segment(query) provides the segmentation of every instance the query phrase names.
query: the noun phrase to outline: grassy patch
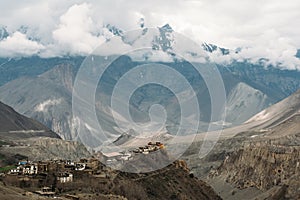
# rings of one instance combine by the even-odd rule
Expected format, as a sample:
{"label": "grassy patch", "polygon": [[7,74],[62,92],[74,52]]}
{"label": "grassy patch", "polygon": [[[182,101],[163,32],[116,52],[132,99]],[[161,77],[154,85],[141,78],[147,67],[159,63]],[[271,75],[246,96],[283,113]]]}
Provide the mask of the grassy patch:
{"label": "grassy patch", "polygon": [[14,166],[8,165],[10,166],[1,167],[0,169],[0,173],[3,172],[1,173],[6,172],[12,169],[16,168],[16,166]]}
{"label": "grassy patch", "polygon": [[9,145],[11,143],[5,142],[7,141],[0,140],[0,146],[5,145]]}

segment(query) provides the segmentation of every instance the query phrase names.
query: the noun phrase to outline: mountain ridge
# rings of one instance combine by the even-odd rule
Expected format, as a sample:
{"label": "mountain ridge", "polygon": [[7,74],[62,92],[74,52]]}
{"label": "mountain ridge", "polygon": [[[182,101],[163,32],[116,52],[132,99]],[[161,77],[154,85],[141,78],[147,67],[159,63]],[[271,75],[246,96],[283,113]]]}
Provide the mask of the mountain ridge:
{"label": "mountain ridge", "polygon": [[82,157],[90,156],[90,154],[87,150],[84,145],[77,142],[62,140],[60,136],[36,120],[26,117],[18,113],[12,108],[0,102],[0,167],[15,164],[16,159],[21,159],[28,158],[31,160],[42,160],[46,158],[51,159],[78,159]]}
{"label": "mountain ridge", "polygon": [[12,108],[0,102],[0,122],[1,126],[0,128],[0,132],[2,132],[1,136],[3,137],[4,133],[7,137],[12,137],[13,134],[15,138],[16,137],[25,137],[23,138],[30,137],[41,137],[41,136],[45,137],[56,138],[60,139],[60,136],[59,136],[41,123],[27,117],[23,116],[18,113]]}
{"label": "mountain ridge", "polygon": [[[73,85],[79,66],[67,62],[64,64],[59,64],[44,73],[31,77],[16,79],[0,87],[0,100],[13,107],[19,112],[37,120],[41,122],[58,133],[63,138],[69,140],[74,138],[79,134],[73,125],[78,123],[72,116],[72,96]],[[237,66],[228,70],[222,67],[219,68],[225,82],[225,87],[228,98],[228,105],[232,112],[228,112],[227,120],[229,123],[236,122],[232,125],[237,125],[247,120],[253,115],[270,105],[277,102],[286,96],[288,84],[292,82],[294,86],[289,90],[293,91],[297,84],[300,86],[300,80],[296,77],[291,76],[289,72],[279,74],[275,71],[271,73],[263,68],[257,68],[255,76],[245,81],[245,77],[250,72],[240,66]],[[168,98],[173,98],[162,90],[154,90],[154,87],[146,87],[136,91],[133,100],[133,109],[147,110],[148,104],[140,104],[139,96],[157,103],[162,103],[168,106],[176,123],[177,115],[172,107],[176,108],[175,104],[167,104]],[[176,63],[171,66],[187,77],[188,80],[192,80],[196,90],[202,99],[202,108],[204,112],[209,113],[209,99],[205,100],[202,98],[208,96],[207,90],[203,81],[195,76],[195,73],[187,67],[183,68],[184,64]],[[108,95],[120,75],[117,67],[111,73],[105,80],[107,79],[101,87],[104,92],[104,101],[96,95],[96,108],[100,109],[101,113],[97,113],[98,117],[109,118],[106,108],[102,108],[100,102],[105,102]],[[134,66],[137,64],[128,59],[121,59],[119,62],[127,61],[119,66]],[[104,125],[108,127],[112,127],[109,119]],[[261,79],[266,73],[269,78],[265,80]],[[163,95],[161,99],[153,99],[153,97]],[[252,109],[247,111],[249,105],[253,105]],[[270,88],[270,92],[266,94],[266,88]],[[85,127],[85,131],[89,131],[89,127]],[[282,81],[286,76],[288,81]],[[276,96],[272,94],[277,90]],[[209,120],[209,114],[205,117]],[[263,86],[257,87],[258,83]],[[247,90],[249,92],[250,98],[248,96]],[[235,98],[237,94],[240,98]],[[203,128],[207,127],[204,123]],[[135,115],[137,116],[145,116],[144,115]],[[242,106],[247,104],[248,106]]]}
{"label": "mountain ridge", "polygon": [[[72,96],[73,86],[77,73],[84,58],[80,57],[56,58],[44,60],[36,57],[27,59],[5,61],[0,68],[0,72],[12,74],[10,79],[3,75],[2,80],[7,84],[0,86],[0,99],[20,112],[41,122],[58,133],[63,139],[71,140],[78,137],[80,131],[78,127],[81,126],[85,136],[91,136],[92,130],[98,130],[97,126],[86,121],[81,121],[72,115]],[[221,73],[228,98],[226,124],[233,126],[241,124],[258,112],[267,107],[290,95],[295,89],[300,87],[300,72],[296,71],[280,70],[275,68],[243,62],[235,62],[229,65],[214,64]],[[204,43],[191,50],[183,44],[178,44],[176,36],[170,24],[154,29],[143,28],[135,32],[136,36],[122,32],[117,27],[109,26],[110,31],[118,36],[116,42],[123,42],[136,49],[144,45],[152,47],[151,51],[161,51],[173,59],[178,51],[197,59],[201,57],[207,58],[209,52],[220,51],[225,55],[230,51],[213,45]],[[113,88],[122,75],[134,67],[145,63],[145,60],[137,61],[129,55],[119,57],[108,69],[106,75],[102,80],[104,87],[99,87],[102,91],[101,95],[96,92],[96,107],[98,119],[103,119],[102,124],[109,138],[121,134],[113,120],[112,112],[116,112],[109,106],[103,107],[110,99]],[[140,122],[149,122],[148,112],[153,102],[165,106],[169,115],[167,127],[176,127],[180,118],[179,108],[175,98],[169,91],[153,86],[146,86],[136,91],[131,100],[130,111],[134,119]],[[159,60],[158,63],[167,65],[184,75],[195,91],[200,102],[201,118],[200,132],[206,131],[211,117],[211,103],[207,86],[204,80],[190,64],[179,59],[171,62],[163,62]],[[146,53],[139,56],[145,59],[151,64],[151,54]],[[22,61],[26,61],[23,67],[29,67],[26,73],[21,69]],[[142,75],[151,79],[151,73]],[[163,79],[164,74],[155,74]],[[24,76],[30,75],[26,78],[19,78]],[[119,102],[125,106],[126,102]],[[40,70],[37,66],[42,65]]]}

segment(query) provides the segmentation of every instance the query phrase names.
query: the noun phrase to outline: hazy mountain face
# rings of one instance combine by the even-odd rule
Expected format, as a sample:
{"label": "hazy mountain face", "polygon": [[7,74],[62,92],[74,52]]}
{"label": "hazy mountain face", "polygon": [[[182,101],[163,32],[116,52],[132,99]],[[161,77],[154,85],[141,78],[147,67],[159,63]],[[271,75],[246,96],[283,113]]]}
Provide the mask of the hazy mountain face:
{"label": "hazy mountain face", "polygon": [[71,114],[71,102],[72,82],[74,74],[72,74],[72,67],[68,63],[63,65],[60,65],[48,72],[34,78],[26,77],[15,80],[3,86],[3,99],[8,102],[19,112],[38,120],[53,130],[57,131],[64,139],[71,139],[69,121],[71,122],[72,115]]}
{"label": "hazy mountain face", "polygon": [[[87,117],[80,119],[74,117],[72,111],[72,93],[74,81],[83,58],[79,57],[44,59],[33,57],[20,59],[2,60],[0,80],[3,85],[0,89],[0,100],[15,108],[19,112],[38,120],[58,133],[65,139],[79,139],[89,140],[89,145],[95,147],[100,143],[92,135],[96,126]],[[241,124],[260,111],[296,91],[300,86],[300,73],[296,71],[279,70],[271,66],[267,68],[263,66],[250,64],[246,62],[234,62],[227,66],[216,65],[223,79],[227,97],[225,121],[229,124],[234,125]],[[110,65],[99,81],[95,96],[95,105],[98,119],[108,138],[119,136],[122,132],[114,121],[112,113],[117,111],[111,109],[111,97],[114,89],[118,82],[125,74],[139,65],[152,63],[165,65],[175,70],[185,78],[195,92],[199,103],[201,124],[198,131],[205,131],[211,119],[211,101],[209,92],[204,79],[193,67],[189,62],[176,59],[169,61],[157,61],[151,60],[151,54],[141,54],[142,61],[135,57],[121,56]],[[148,84],[136,89],[128,102],[118,101],[119,106],[127,106],[133,121],[140,123],[145,123],[150,121],[149,111],[152,105],[157,104],[163,106],[166,112],[166,131],[171,133],[178,131],[178,125],[181,119],[181,112],[179,102],[175,95],[166,87],[156,84]],[[125,35],[121,32],[117,32],[122,40],[133,47],[138,47],[140,42],[149,42],[154,50],[160,50],[171,57],[173,50],[180,47],[176,43],[176,38],[172,37],[172,29],[167,25],[155,31],[155,38],[150,30],[145,29],[135,35]],[[155,73],[146,70],[141,76],[148,78],[155,77],[162,80],[169,75],[159,71]],[[205,44],[201,47],[205,53],[219,50],[224,54],[229,54],[228,50],[222,49],[212,45]],[[172,85],[178,83],[176,79],[170,79],[167,84]],[[84,138],[78,138],[79,130],[84,133]],[[187,53],[186,49],[181,48],[177,51]],[[185,120],[194,122],[188,116]],[[183,86],[180,91],[184,94],[185,90]],[[192,56],[197,56],[192,53],[188,53]],[[96,75],[91,73],[90,78]]]}
{"label": "hazy mountain face", "polygon": [[276,104],[271,106],[255,115],[246,122],[247,123],[251,124],[252,123],[259,123],[266,128],[270,128],[275,127],[283,122],[288,120],[288,119],[299,115],[300,111],[300,90],[297,91],[297,92],[288,97]]}
{"label": "hazy mountain face", "polygon": [[[67,64],[63,65],[59,65],[47,72],[35,77],[20,78],[10,82],[0,88],[1,100],[15,108],[18,111],[39,121],[60,134],[63,138],[68,139],[76,138],[77,132],[75,125],[77,122],[72,116],[72,87],[78,66]],[[280,70],[270,72],[261,67],[257,67],[257,76],[252,77],[252,80],[243,74],[247,72],[246,68],[230,68],[231,72],[227,70],[221,70],[226,87],[227,97],[227,114],[226,121],[230,123],[237,124],[242,123],[258,112],[270,105],[278,101],[289,92],[285,89],[291,87],[290,81],[296,86],[300,82],[296,77],[290,76],[289,71],[282,75]],[[146,122],[149,118],[148,111],[151,105],[155,104],[159,104],[164,106],[167,112],[169,126],[178,123],[180,116],[180,108],[176,99],[168,89],[155,85],[147,85],[136,90],[131,99],[130,111],[135,121]],[[109,105],[100,102],[108,102],[114,85],[123,73],[118,69],[112,70],[101,83],[98,88],[96,99],[97,114],[105,129],[113,134],[120,134],[113,128],[114,124],[111,114],[104,105]],[[172,67],[177,68],[189,79],[195,90],[200,101],[201,119],[204,123],[209,122],[210,116],[210,101],[207,89],[201,77],[188,68],[188,64],[182,63],[173,63]],[[122,67],[138,65],[127,58],[119,59]],[[260,81],[264,73],[270,80]],[[88,125],[84,131],[89,132]],[[285,82],[280,80],[290,80]]]}
{"label": "hazy mountain face", "polygon": [[0,164],[0,166],[13,165],[20,159],[28,158],[32,160],[57,159],[77,159],[88,156],[90,155],[85,146],[77,142],[71,141],[63,141],[60,136],[41,123],[33,119],[31,119],[20,114],[10,107],[0,102],[0,133],[1,147],[0,154],[2,158]]}
{"label": "hazy mountain face", "polygon": [[57,134],[53,132],[47,127],[39,122],[36,121],[32,119],[26,117],[18,113],[10,107],[0,102],[0,125],[1,123],[0,132],[1,132],[0,136],[2,139],[4,138],[23,139],[31,137],[41,137],[41,136],[45,137],[60,138]]}
{"label": "hazy mountain face", "polygon": [[39,75],[47,71],[60,64],[70,64],[73,66],[80,66],[80,64],[83,60],[83,57],[61,58],[47,58],[33,57],[30,57],[26,58],[0,58],[0,84],[1,86],[8,82],[16,79],[22,77],[34,77]]}

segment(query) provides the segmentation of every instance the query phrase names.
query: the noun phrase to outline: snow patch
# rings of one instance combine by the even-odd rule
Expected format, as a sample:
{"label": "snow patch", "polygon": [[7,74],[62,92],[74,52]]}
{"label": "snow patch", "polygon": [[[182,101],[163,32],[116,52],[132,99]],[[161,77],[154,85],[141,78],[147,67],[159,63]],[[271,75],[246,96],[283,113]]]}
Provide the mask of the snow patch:
{"label": "snow patch", "polygon": [[89,125],[90,124],[84,123],[85,127],[91,132],[97,132],[97,130]]}
{"label": "snow patch", "polygon": [[227,113],[226,120],[230,122],[237,122],[242,123],[248,120],[257,113],[264,109],[268,104],[269,101],[267,96],[259,90],[255,89],[244,83],[239,83],[236,87],[232,89],[227,99],[226,112]]}
{"label": "snow patch", "polygon": [[48,100],[47,100],[37,105],[34,109],[35,111],[40,112],[47,112],[49,107],[52,106],[54,106],[60,104],[62,101],[62,99],[50,99]]}
{"label": "snow patch", "polygon": [[257,121],[261,121],[267,119],[269,117],[269,113],[265,110],[263,110],[263,111],[259,113],[249,120],[245,122],[247,123]]}

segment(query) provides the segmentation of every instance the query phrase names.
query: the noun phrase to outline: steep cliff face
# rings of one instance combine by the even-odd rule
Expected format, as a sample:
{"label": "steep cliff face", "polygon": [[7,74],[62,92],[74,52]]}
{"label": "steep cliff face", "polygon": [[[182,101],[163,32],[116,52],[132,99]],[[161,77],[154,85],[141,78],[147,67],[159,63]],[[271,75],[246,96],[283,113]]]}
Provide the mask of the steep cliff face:
{"label": "steep cliff face", "polygon": [[[289,97],[263,111],[255,116],[243,125],[251,128],[244,130],[233,137],[220,142],[225,147],[221,164],[217,168],[210,170],[210,176],[211,180],[217,180],[214,178],[220,178],[242,190],[237,191],[247,190],[250,188],[256,188],[262,193],[257,199],[300,199],[300,114],[299,110],[300,106],[300,90]],[[222,149],[217,144],[214,151]],[[234,195],[231,195],[233,200]]]}
{"label": "steep cliff face", "polygon": [[293,136],[287,136],[280,139],[249,142],[245,143],[244,147],[234,152],[225,158],[223,163],[218,170],[212,172],[213,175],[222,175],[226,176],[226,181],[235,184],[238,188],[242,189],[251,187],[255,187],[263,191],[267,191],[275,187],[281,188],[281,197],[296,199],[300,198],[300,146],[292,143],[291,141],[298,142],[300,141],[300,133]]}
{"label": "steep cliff face", "polygon": [[[283,184],[291,177],[295,174],[299,174],[300,170],[299,164],[300,162],[300,147],[286,147],[261,143],[257,144],[252,144],[242,149],[235,152],[231,155],[226,158],[221,168],[223,170],[228,174],[228,180],[236,183],[241,187],[249,187],[254,186],[262,190],[270,189],[271,187],[276,185]],[[233,170],[235,169],[241,169],[239,170]]]}

